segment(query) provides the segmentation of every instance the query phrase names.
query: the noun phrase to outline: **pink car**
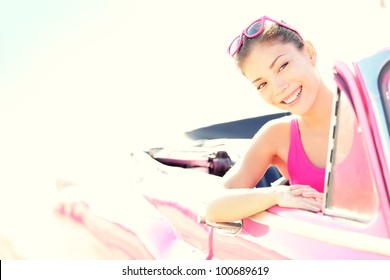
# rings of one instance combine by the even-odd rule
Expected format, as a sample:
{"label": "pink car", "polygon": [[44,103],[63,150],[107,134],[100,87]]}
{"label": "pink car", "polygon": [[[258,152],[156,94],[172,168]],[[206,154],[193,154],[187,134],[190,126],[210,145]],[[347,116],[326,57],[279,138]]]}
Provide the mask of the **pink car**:
{"label": "pink car", "polygon": [[[215,134],[205,140],[198,140],[190,150],[181,149],[181,153],[167,149],[151,149],[147,158],[143,156],[139,163],[146,166],[145,171],[136,184],[130,204],[134,201],[137,211],[127,211],[119,219],[118,214],[109,216],[99,215],[80,203],[69,211],[62,207],[57,208],[61,213],[67,213],[85,225],[101,240],[127,253],[130,259],[169,259],[173,258],[212,259],[390,259],[390,49],[385,49],[375,54],[363,59],[349,67],[344,62],[337,62],[334,67],[339,93],[334,105],[333,131],[329,149],[323,213],[314,213],[302,210],[275,207],[246,219],[232,223],[209,223],[203,220],[201,211],[210,196],[217,191],[221,177],[240,155],[239,147],[245,146],[246,141],[268,117],[281,117],[278,115],[249,120],[251,128],[231,137],[235,127],[242,128],[243,122],[216,125],[190,132],[189,136],[205,134],[200,138],[206,139],[210,132]],[[257,186],[262,187],[274,181],[283,180],[278,172],[271,169]],[[354,117],[351,121],[345,121],[348,112],[340,105],[348,102]],[[346,145],[348,133],[352,134],[352,145]],[[216,131],[222,128],[229,128],[224,133],[219,135]]]}

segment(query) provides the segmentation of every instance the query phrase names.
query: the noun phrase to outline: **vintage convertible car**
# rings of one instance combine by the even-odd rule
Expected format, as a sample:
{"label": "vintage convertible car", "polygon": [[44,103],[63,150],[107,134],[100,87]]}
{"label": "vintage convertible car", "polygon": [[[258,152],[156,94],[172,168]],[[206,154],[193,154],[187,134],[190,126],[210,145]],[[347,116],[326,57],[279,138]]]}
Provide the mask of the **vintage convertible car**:
{"label": "vintage convertible car", "polygon": [[[208,248],[209,257],[242,259],[257,258],[327,259],[390,259],[390,178],[389,174],[390,160],[390,49],[386,49],[378,53],[353,64],[353,72],[345,63],[337,62],[334,68],[339,91],[334,110],[335,111],[333,137],[329,151],[329,163],[327,168],[326,197],[323,215],[300,210],[284,209],[280,207],[275,207],[237,223],[213,224],[207,238],[189,234],[189,226],[180,219],[180,215],[189,216],[188,208],[180,202],[172,203],[156,198],[150,200],[169,220],[182,237],[194,246],[204,240],[202,249]],[[341,116],[349,116],[348,107],[352,108],[352,114],[355,119],[351,122],[342,121]],[[345,150],[348,134],[353,134],[353,144],[349,151]],[[341,106],[346,103],[351,106]]]}
{"label": "vintage convertible car", "polygon": [[[107,201],[99,202],[90,197],[71,202],[62,201],[55,207],[58,214],[67,215],[84,226],[105,244],[122,252],[124,257],[134,259],[351,259],[390,259],[390,50],[388,48],[350,65],[340,62],[335,63],[334,76],[338,86],[338,93],[334,105],[334,113],[329,150],[325,191],[324,209],[322,213],[314,213],[302,210],[275,207],[240,221],[229,223],[210,223],[203,218],[202,210],[209,200],[221,190],[221,177],[240,156],[258,128],[271,118],[281,117],[285,114],[279,114],[200,128],[186,133],[193,141],[191,146],[152,149],[131,156],[132,182],[123,189],[109,189],[109,195],[116,193],[115,202],[109,206]],[[272,166],[257,187],[266,187],[284,179]],[[98,191],[95,185],[94,192]]]}

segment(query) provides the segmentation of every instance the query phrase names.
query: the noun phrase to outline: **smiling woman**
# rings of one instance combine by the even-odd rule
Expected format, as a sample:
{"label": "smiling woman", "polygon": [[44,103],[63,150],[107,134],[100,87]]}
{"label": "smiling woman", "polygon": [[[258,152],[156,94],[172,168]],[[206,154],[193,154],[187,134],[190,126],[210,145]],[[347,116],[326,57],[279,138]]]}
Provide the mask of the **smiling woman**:
{"label": "smiling woman", "polygon": [[[242,73],[255,87],[263,99],[272,106],[289,112],[293,115],[268,122],[255,136],[249,149],[240,162],[236,163],[224,177],[224,187],[229,188],[239,188],[215,200],[209,204],[207,212],[207,220],[214,222],[227,222],[247,217],[267,209],[275,205],[294,208],[299,208],[316,212],[321,211],[325,177],[329,130],[332,108],[333,93],[322,80],[316,68],[317,54],[313,45],[308,41],[304,41],[301,35],[291,26],[264,16],[249,25],[231,44],[228,49],[229,53],[235,60]],[[290,186],[278,186],[267,189],[258,189],[252,190],[270,165],[275,165],[284,177],[289,180]],[[250,188],[246,192],[243,188]]]}

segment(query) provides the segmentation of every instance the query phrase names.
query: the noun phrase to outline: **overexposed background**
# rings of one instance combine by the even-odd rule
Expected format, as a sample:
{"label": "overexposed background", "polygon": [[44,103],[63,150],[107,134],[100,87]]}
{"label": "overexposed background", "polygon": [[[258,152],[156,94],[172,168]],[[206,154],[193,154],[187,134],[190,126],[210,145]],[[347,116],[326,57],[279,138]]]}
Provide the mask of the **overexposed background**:
{"label": "overexposed background", "polygon": [[264,14],[286,21],[297,28],[305,38],[313,42],[319,54],[319,68],[325,80],[331,82],[332,65],[335,60],[353,61],[390,45],[390,2],[386,0],[322,0],[318,1],[300,0],[243,0],[239,1],[205,0],[137,0],[73,0],[63,1],[41,0],[0,1],[0,208],[3,230],[9,230],[17,224],[17,217],[30,213],[29,207],[40,207],[55,189],[54,182],[57,175],[81,173],[88,176],[98,176],[97,171],[109,173],[131,150],[163,145],[179,139],[182,132],[200,126],[270,113],[273,109],[263,104],[253,88],[240,75],[225,50],[233,37],[253,20]]}

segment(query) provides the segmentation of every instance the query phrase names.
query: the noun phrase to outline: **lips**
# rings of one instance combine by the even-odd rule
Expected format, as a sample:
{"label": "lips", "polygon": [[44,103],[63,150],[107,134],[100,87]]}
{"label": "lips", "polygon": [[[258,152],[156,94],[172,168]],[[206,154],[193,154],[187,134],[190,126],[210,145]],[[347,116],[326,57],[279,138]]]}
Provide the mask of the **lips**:
{"label": "lips", "polygon": [[280,102],[283,104],[285,104],[290,106],[296,103],[300,98],[300,97],[302,90],[302,86],[299,87],[299,88],[287,97]]}

